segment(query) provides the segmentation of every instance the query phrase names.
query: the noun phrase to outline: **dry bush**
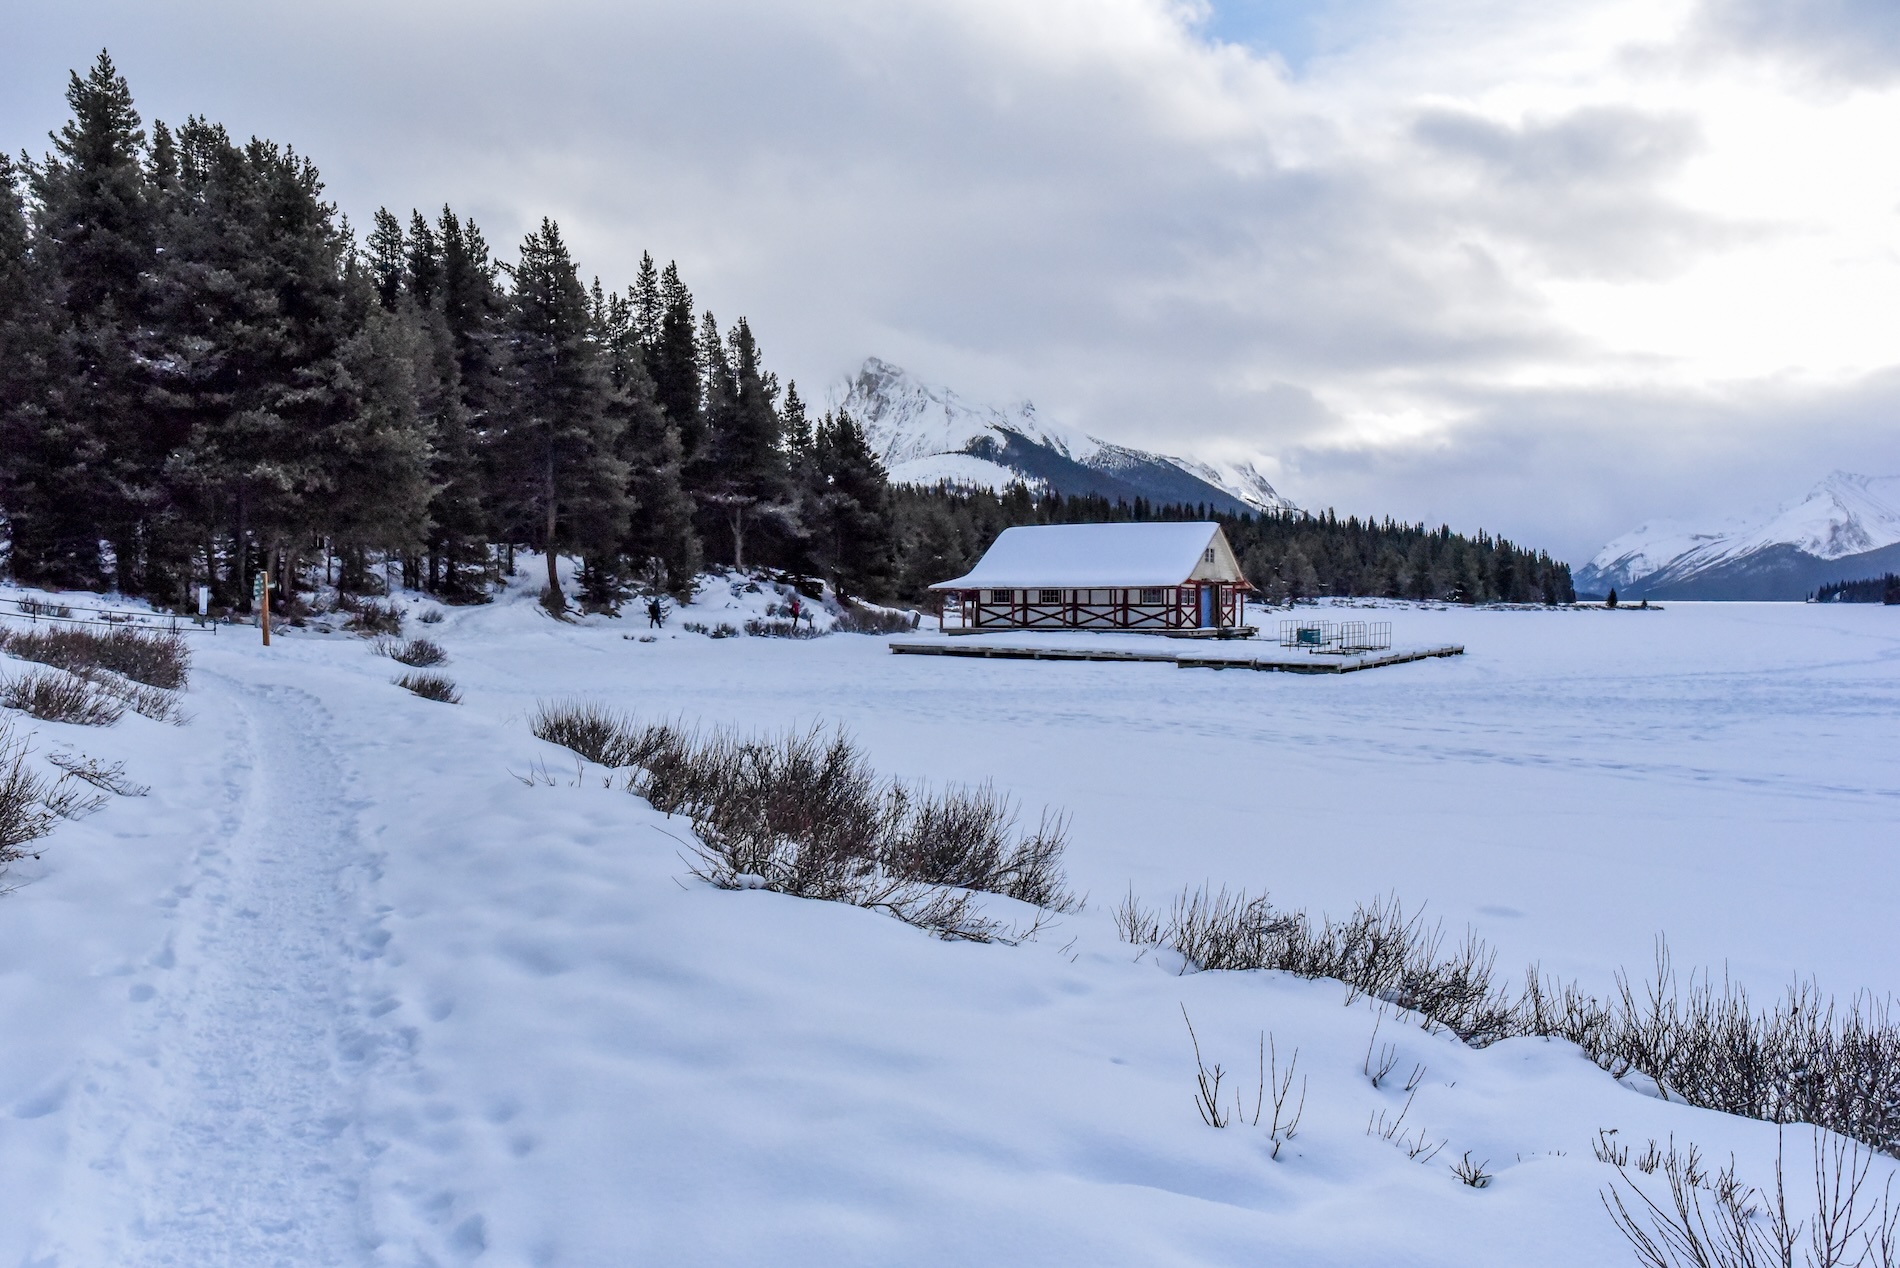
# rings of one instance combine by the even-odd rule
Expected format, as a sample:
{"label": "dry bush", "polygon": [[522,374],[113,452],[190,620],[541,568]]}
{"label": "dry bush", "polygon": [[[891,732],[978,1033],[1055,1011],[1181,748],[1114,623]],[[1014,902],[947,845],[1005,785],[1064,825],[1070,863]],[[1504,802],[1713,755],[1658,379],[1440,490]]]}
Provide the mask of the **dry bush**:
{"label": "dry bush", "polygon": [[1697,974],[1679,984],[1665,946],[1659,943],[1655,974],[1639,987],[1619,972],[1613,996],[1601,1000],[1575,985],[1547,980],[1533,967],[1515,1000],[1494,981],[1495,955],[1474,933],[1448,946],[1438,925],[1427,926],[1389,897],[1360,907],[1346,920],[1313,922],[1304,912],[1276,910],[1264,896],[1201,888],[1182,891],[1164,917],[1129,895],[1116,915],[1119,930],[1129,942],[1169,947],[1197,969],[1273,969],[1345,982],[1349,989],[1414,1012],[1428,1025],[1441,1025],[1476,1047],[1518,1035],[1569,1039],[1613,1076],[1640,1073],[1654,1080],[1665,1098],[1774,1123],[1815,1123],[1900,1158],[1900,1026],[1890,1000],[1862,994],[1842,1005],[1810,983],[1797,983],[1770,1006],[1757,1006],[1741,985]]}
{"label": "dry bush", "polygon": [[835,632],[877,635],[907,633],[914,631],[920,622],[920,615],[914,612],[865,607],[845,607],[838,615],[833,626]]}
{"label": "dry bush", "polygon": [[768,617],[764,618],[749,618],[744,625],[744,631],[748,636],[795,639],[811,639],[822,637],[826,631],[819,631],[811,624],[798,619]]}
{"label": "dry bush", "polygon": [[423,624],[436,624],[444,621],[444,614],[440,609],[431,608],[422,612],[417,619]]}
{"label": "dry bush", "polygon": [[441,646],[426,638],[414,638],[404,641],[385,636],[377,639],[373,645],[375,653],[412,667],[432,667],[446,663],[448,659],[446,651]]}
{"label": "dry bush", "polygon": [[616,768],[632,765],[630,742],[641,730],[632,720],[595,702],[582,699],[539,704],[530,721],[530,729],[537,737],[570,749],[598,765]]}
{"label": "dry bush", "polygon": [[395,680],[394,684],[423,698],[444,703],[457,704],[461,699],[460,693],[453,681],[443,675],[428,673],[407,673]]}
{"label": "dry bush", "polygon": [[392,604],[358,600],[347,596],[339,602],[339,607],[351,615],[351,626],[361,635],[375,637],[400,635],[402,627],[402,613]]}
{"label": "dry bush", "polygon": [[184,688],[188,678],[190,655],[181,634],[120,628],[98,633],[80,627],[23,631],[0,631],[0,647],[18,657],[79,673],[102,669],[144,686],[172,691]]}
{"label": "dry bush", "polygon": [[1059,866],[1066,843],[1064,821],[1045,815],[1034,832],[1017,832],[1015,805],[989,787],[932,789],[880,778],[845,733],[814,728],[756,739],[718,731],[703,735],[669,723],[643,724],[595,704],[573,701],[542,705],[532,722],[535,733],[606,766],[635,768],[627,787],[665,813],[688,816],[699,838],[698,875],[725,888],[759,888],[881,909],[947,937],[990,939],[1000,928],[980,917],[970,897],[973,892],[995,892],[1056,911],[1074,907]]}
{"label": "dry bush", "polygon": [[1607,1212],[1644,1268],[1854,1268],[1895,1268],[1900,1265],[1900,1206],[1895,1200],[1891,1179],[1877,1190],[1869,1182],[1874,1153],[1849,1139],[1813,1131],[1813,1214],[1790,1214],[1805,1204],[1797,1195],[1792,1203],[1785,1172],[1785,1139],[1779,1142],[1772,1190],[1741,1184],[1732,1165],[1710,1174],[1693,1144],[1679,1154],[1672,1139],[1665,1153],[1654,1143],[1637,1169],[1649,1175],[1661,1172],[1666,1194],[1658,1201],[1628,1171],[1627,1150],[1598,1151],[1598,1157],[1616,1166],[1619,1179],[1600,1195]]}
{"label": "dry bush", "polygon": [[125,704],[83,677],[57,669],[33,670],[0,684],[0,706],[19,710],[41,720],[86,725],[112,725],[124,715]]}
{"label": "dry bush", "polygon": [[11,729],[0,723],[0,870],[20,858],[34,856],[28,846],[51,831],[60,819],[78,818],[100,807],[106,799],[73,783],[71,771],[51,782],[34,771],[27,761],[29,750],[24,740],[15,739]]}
{"label": "dry bush", "polygon": [[1164,919],[1128,896],[1116,918],[1125,939],[1170,947],[1199,969],[1276,969],[1309,978],[1333,978],[1346,983],[1354,993],[1368,995],[1446,1027],[1468,1042],[1483,1044],[1510,1034],[1513,1004],[1491,984],[1495,956],[1473,935],[1446,952],[1441,927],[1406,915],[1399,901],[1389,897],[1358,907],[1346,921],[1324,920],[1316,927],[1304,911],[1278,911],[1267,897],[1203,888],[1182,891]]}

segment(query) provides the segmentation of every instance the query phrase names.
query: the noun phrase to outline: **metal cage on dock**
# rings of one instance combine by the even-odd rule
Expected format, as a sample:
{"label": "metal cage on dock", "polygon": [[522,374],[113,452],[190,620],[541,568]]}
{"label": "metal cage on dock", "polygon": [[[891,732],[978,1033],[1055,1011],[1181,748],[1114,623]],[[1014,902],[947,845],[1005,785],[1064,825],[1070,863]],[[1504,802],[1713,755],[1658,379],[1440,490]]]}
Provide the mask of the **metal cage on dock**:
{"label": "metal cage on dock", "polygon": [[1292,619],[1280,621],[1280,645],[1285,648],[1320,654],[1355,654],[1390,650],[1392,645],[1391,622],[1350,621],[1340,622]]}

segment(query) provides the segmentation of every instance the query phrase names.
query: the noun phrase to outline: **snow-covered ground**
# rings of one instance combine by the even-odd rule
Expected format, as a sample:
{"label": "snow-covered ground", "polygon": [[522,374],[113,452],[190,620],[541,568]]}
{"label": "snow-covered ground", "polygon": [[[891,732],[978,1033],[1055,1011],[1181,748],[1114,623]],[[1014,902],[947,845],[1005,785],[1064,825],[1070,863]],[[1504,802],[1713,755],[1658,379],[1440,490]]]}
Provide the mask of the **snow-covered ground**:
{"label": "snow-covered ground", "polygon": [[[1477,1052],[1386,1017],[1378,1033],[1427,1070],[1404,1128],[1448,1143],[1424,1166],[1365,1128],[1405,1098],[1361,1073],[1377,1018],[1336,986],[1260,974],[1193,974],[1118,941],[1109,910],[1130,886],[1153,901],[1202,880],[1270,889],[1279,903],[1335,912],[1388,890],[1491,939],[1511,967],[1529,960],[1598,988],[1666,932],[1680,964],[1715,964],[1766,993],[1807,972],[1836,992],[1890,991],[1900,971],[1890,914],[1900,777],[1891,736],[1900,708],[1900,618],[1877,605],[1679,605],[1648,612],[1391,610],[1397,641],[1464,644],[1466,656],[1335,678],[1181,671],[1168,666],[892,657],[878,638],[704,639],[681,623],[738,623],[778,596],[717,588],[648,643],[644,614],[563,626],[538,612],[528,579],[502,602],[407,629],[443,643],[465,703],[436,705],[391,686],[397,667],[348,634],[282,633],[268,651],[243,627],[192,637],[196,664],[183,728],[131,716],[107,731],[38,724],[36,741],[121,761],[151,792],[59,829],[0,908],[0,1263],[65,1268],[151,1264],[1606,1264],[1632,1262],[1596,1197],[1613,1172],[1591,1154],[1596,1131],[1696,1144],[1757,1182],[1772,1179],[1774,1129],[1637,1095],[1560,1043],[1517,1039]],[[819,720],[846,725],[890,775],[995,782],[1025,804],[1072,814],[1069,874],[1091,903],[1022,946],[947,944],[869,911],[697,884],[682,861],[686,831],[526,730],[536,700],[580,694],[656,716],[770,729]],[[1241,1070],[1250,1104],[1260,1032],[1310,1080],[1301,1131],[1273,1161],[1264,1128],[1213,1130],[1196,1116],[1184,1006],[1208,1058]],[[1445,1164],[1468,1151],[1498,1176],[1482,1191],[1458,1184]]]}

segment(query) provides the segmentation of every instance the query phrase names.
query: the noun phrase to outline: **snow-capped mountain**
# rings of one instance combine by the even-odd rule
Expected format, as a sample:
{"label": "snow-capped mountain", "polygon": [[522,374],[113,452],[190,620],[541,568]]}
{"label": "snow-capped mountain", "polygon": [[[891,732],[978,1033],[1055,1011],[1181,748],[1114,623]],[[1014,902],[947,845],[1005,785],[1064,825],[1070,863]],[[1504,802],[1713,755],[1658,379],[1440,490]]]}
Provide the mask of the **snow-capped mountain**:
{"label": "snow-capped mountain", "polygon": [[1674,521],[1654,521],[1611,541],[1576,576],[1578,592],[1602,593],[1613,587],[1630,597],[1736,599],[1799,599],[1826,582],[1877,576],[1900,568],[1900,477],[1871,477],[1836,471],[1816,485],[1805,498],[1761,519],[1734,521],[1713,529],[1694,530]]}
{"label": "snow-capped mountain", "polygon": [[858,419],[895,482],[913,484],[953,483],[997,489],[1019,482],[1068,495],[1090,493],[1131,501],[1140,496],[1157,503],[1204,503],[1216,509],[1234,512],[1295,509],[1251,462],[1215,464],[1139,450],[1044,421],[1028,401],[1005,408],[969,403],[947,388],[929,386],[897,366],[871,356],[853,378],[833,391],[830,402]]}

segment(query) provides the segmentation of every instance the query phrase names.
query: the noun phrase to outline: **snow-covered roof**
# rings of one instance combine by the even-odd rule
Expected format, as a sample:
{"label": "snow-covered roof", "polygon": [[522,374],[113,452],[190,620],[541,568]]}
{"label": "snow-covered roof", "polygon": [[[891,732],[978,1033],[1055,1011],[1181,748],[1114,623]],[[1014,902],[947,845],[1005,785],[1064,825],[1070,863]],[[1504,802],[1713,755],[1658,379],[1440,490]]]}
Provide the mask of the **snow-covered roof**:
{"label": "snow-covered roof", "polygon": [[[1191,579],[1241,581],[1238,565],[1219,525],[1207,522],[1153,522],[1013,527],[1005,530],[967,575],[931,586],[934,591],[1048,586],[1069,588],[1177,586]],[[1203,552],[1213,545],[1217,561],[1206,565]]]}

